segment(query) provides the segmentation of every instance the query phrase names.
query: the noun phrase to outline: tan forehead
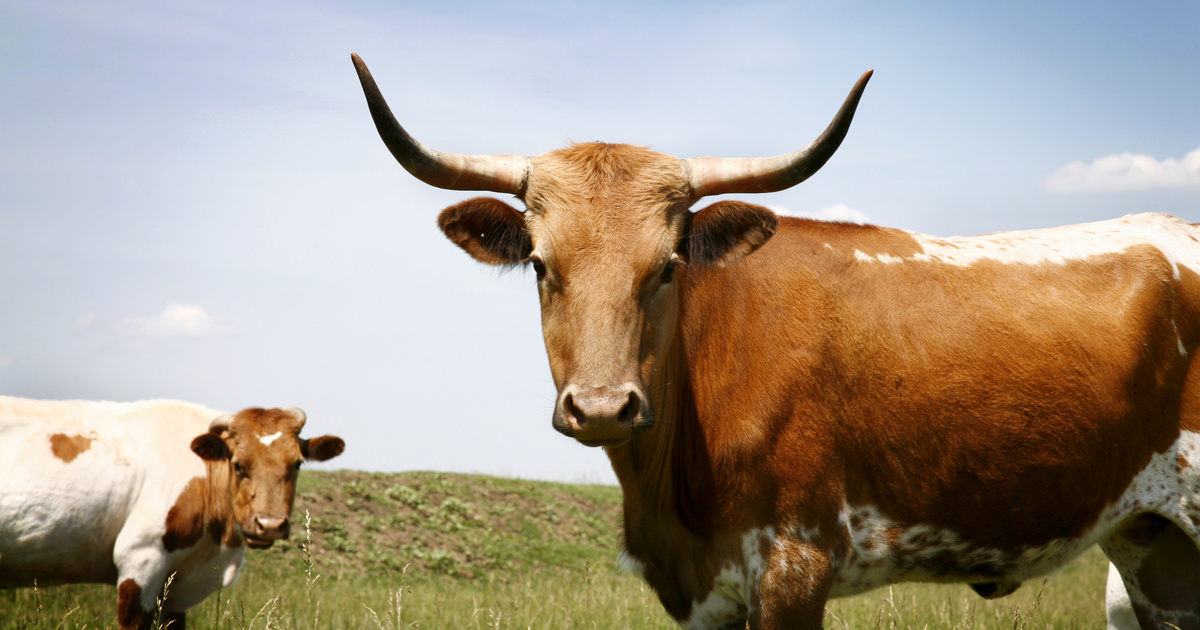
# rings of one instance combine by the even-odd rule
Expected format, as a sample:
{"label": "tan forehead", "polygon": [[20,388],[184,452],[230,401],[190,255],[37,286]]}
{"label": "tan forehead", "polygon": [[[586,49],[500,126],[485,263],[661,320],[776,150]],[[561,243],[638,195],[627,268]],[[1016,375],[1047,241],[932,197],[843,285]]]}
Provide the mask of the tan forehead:
{"label": "tan forehead", "polygon": [[584,203],[608,200],[618,196],[641,202],[670,203],[685,201],[688,197],[688,187],[680,161],[672,156],[651,151],[643,147],[619,144],[586,143],[574,145],[533,158],[526,194],[526,202],[530,207],[553,206],[560,202]]}
{"label": "tan forehead", "polygon": [[553,239],[553,248],[560,251],[567,242],[573,250],[611,249],[614,245],[623,250],[644,251],[674,237],[679,218],[691,203],[683,170],[677,158],[631,145],[588,143],[575,145],[534,158],[525,198],[529,210],[526,219],[536,247],[545,246],[547,240]]}

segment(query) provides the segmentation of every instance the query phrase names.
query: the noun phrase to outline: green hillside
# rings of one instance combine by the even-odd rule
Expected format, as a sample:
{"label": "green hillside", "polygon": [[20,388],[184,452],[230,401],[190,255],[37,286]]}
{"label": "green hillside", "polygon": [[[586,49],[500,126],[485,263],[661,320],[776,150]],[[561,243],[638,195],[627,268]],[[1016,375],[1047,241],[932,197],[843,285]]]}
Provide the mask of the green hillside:
{"label": "green hillside", "polygon": [[[233,588],[216,593],[189,613],[188,628],[204,630],[281,629],[520,628],[678,628],[639,579],[617,574],[612,563],[619,545],[620,488],[538,482],[482,476],[424,472],[395,474],[306,471],[300,476],[291,540],[250,554],[241,579]],[[1095,549],[1042,584],[1030,582],[1008,598],[985,602],[964,585],[901,585],[830,603],[825,628],[934,629],[1103,628],[1104,559]],[[0,592],[0,630],[115,628],[115,589],[110,586],[86,585]]]}
{"label": "green hillside", "polygon": [[617,551],[621,500],[619,487],[571,485],[482,476],[424,472],[393,474],[341,471],[332,473],[308,472],[301,476],[293,519],[293,538],[253,557],[254,569],[271,572],[290,571],[299,560],[299,546],[304,540],[305,512],[311,517],[313,560],[327,572],[365,571],[382,576],[409,566],[409,573],[415,580],[443,576],[474,579],[491,574],[503,576],[550,570],[578,570],[588,563],[608,570]]}

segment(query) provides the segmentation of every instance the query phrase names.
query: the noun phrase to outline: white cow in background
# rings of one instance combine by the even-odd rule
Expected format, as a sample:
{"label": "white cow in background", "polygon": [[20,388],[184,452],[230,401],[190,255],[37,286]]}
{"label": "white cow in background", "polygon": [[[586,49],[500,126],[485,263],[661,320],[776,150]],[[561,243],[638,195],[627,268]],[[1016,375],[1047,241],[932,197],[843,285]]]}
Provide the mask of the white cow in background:
{"label": "white cow in background", "polygon": [[173,576],[162,610],[172,630],[183,630],[186,610],[219,588],[233,584],[242,566],[246,547],[265,548],[287,535],[297,476],[302,460],[324,461],[342,453],[345,443],[338,437],[299,438],[307,416],[299,409],[247,409],[231,415],[183,402],[159,400],[128,403],[33,400],[0,396],[0,563],[0,588],[91,582],[118,585],[118,619],[121,630],[150,628],[166,579]]}

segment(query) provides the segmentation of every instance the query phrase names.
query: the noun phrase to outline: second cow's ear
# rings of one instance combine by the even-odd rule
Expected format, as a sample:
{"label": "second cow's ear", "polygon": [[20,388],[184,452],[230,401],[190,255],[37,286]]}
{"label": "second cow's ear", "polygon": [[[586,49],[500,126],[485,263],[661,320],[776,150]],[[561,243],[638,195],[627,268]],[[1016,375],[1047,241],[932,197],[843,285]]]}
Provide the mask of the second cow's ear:
{"label": "second cow's ear", "polygon": [[307,459],[313,461],[325,461],[341,454],[344,450],[344,442],[340,437],[329,435],[322,436],[300,441],[302,455]]}
{"label": "second cow's ear", "polygon": [[516,265],[526,260],[532,251],[532,244],[522,213],[501,201],[493,198],[479,197],[447,208],[439,215],[438,224],[446,237],[478,261],[493,265]]}
{"label": "second cow's ear", "polygon": [[779,222],[778,216],[764,207],[737,201],[720,201],[690,215],[686,233],[680,244],[678,253],[691,265],[722,267],[732,266],[761,246],[774,234]]}
{"label": "second cow's ear", "polygon": [[218,433],[209,432],[200,435],[193,439],[191,446],[191,450],[200,457],[207,461],[212,461],[227,460],[231,458],[232,454],[226,443]]}

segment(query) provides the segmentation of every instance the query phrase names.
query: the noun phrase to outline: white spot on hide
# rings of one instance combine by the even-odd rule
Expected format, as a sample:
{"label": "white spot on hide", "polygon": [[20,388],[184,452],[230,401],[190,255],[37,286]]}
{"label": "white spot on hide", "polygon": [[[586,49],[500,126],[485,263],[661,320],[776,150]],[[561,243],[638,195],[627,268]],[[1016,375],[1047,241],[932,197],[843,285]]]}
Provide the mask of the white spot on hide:
{"label": "white spot on hide", "polygon": [[854,254],[856,259],[857,260],[865,262],[881,262],[887,264],[896,264],[905,261],[902,258],[884,253],[879,254],[875,256],[871,256],[859,250],[855,250]]}
{"label": "white spot on hide", "polygon": [[687,628],[695,629],[725,627],[745,620],[751,603],[751,594],[761,575],[763,568],[762,548],[764,543],[769,543],[774,540],[775,533],[773,528],[752,529],[742,536],[742,556],[740,563],[733,561],[724,566],[713,581],[713,587],[703,601],[694,601],[690,615],[682,625]]}
{"label": "white spot on hide", "polygon": [[270,447],[272,443],[282,436],[282,431],[270,435],[260,436],[259,437],[260,442],[266,447]]}
{"label": "white spot on hide", "polygon": [[623,574],[639,577],[644,579],[645,575],[645,567],[644,563],[631,555],[628,550],[623,548],[620,551],[615,561],[617,571]]}

